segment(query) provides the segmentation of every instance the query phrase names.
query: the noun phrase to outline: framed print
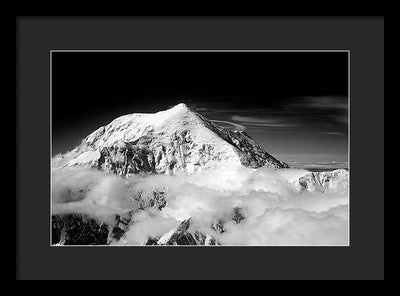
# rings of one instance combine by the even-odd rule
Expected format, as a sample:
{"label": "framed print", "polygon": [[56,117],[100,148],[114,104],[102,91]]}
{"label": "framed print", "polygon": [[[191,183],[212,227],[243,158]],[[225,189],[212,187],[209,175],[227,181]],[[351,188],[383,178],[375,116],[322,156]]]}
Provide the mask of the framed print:
{"label": "framed print", "polygon": [[[203,17],[147,18],[55,18],[21,17],[17,19],[18,143],[18,278],[23,279],[138,279],[267,280],[328,280],[383,279],[384,263],[383,129],[384,85],[384,60],[383,17],[357,18],[344,17],[308,18],[234,18]],[[169,268],[152,268],[155,264]]]}

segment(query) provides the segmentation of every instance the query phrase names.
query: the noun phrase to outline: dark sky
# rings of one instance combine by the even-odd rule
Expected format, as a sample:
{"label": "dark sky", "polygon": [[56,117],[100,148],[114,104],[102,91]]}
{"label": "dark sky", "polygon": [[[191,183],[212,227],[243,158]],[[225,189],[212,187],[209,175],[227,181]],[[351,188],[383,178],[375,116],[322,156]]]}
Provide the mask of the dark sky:
{"label": "dark sky", "polygon": [[53,85],[52,115],[53,121],[53,155],[72,149],[86,136],[99,127],[107,124],[115,118],[122,115],[139,112],[157,112],[179,103],[184,102],[208,118],[215,120],[221,120],[245,126],[247,132],[269,152],[284,161],[298,161],[306,159],[313,161],[347,161],[347,111],[348,79],[347,53],[341,52],[331,53],[255,52],[235,53],[219,52],[151,52],[99,53],[55,52],[52,57]]}

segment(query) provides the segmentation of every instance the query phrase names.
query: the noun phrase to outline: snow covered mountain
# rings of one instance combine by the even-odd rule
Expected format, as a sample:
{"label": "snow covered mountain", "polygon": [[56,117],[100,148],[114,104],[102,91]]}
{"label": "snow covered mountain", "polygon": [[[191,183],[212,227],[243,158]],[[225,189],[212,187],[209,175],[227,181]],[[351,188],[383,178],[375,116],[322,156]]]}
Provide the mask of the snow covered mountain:
{"label": "snow covered mountain", "polygon": [[337,170],[321,172],[311,172],[298,179],[299,184],[302,190],[312,191],[327,192],[333,191],[337,192],[342,191],[347,191],[349,182],[349,174],[348,170],[344,169],[337,169]]}
{"label": "snow covered mountain", "polygon": [[133,175],[139,173],[176,174],[181,172],[192,173],[196,171],[212,168],[221,163],[230,163],[255,168],[266,166],[272,168],[288,168],[287,164],[276,159],[268,153],[260,146],[244,131],[233,131],[216,125],[198,113],[181,103],[170,109],[152,114],[142,114],[138,113],[122,116],[114,120],[110,124],[101,127],[86,137],[81,144],[71,151],[61,156],[63,166],[89,166],[108,172],[123,176]]}
{"label": "snow covered mountain", "polygon": [[[276,159],[268,153],[243,131],[233,131],[219,126],[181,103],[170,109],[152,114],[132,114],[119,117],[106,126],[101,127],[83,139],[81,144],[72,150],[52,159],[52,228],[51,245],[222,245],[237,237],[246,237],[248,232],[255,231],[254,239],[270,235],[272,244],[284,231],[275,231],[278,221],[284,226],[291,219],[300,225],[309,223],[322,228],[325,224],[318,222],[324,214],[338,221],[338,225],[342,225],[340,213],[347,211],[341,198],[331,199],[327,212],[336,205],[341,206],[335,219],[325,213],[314,213],[307,209],[292,209],[301,198],[308,200],[324,193],[345,197],[348,191],[349,172],[344,169],[321,172],[312,172],[274,169],[288,168],[287,164]],[[228,177],[232,182],[225,182],[217,168],[222,164],[226,164]],[[245,179],[246,186],[231,186]],[[280,205],[283,209],[274,211],[269,209]]]}

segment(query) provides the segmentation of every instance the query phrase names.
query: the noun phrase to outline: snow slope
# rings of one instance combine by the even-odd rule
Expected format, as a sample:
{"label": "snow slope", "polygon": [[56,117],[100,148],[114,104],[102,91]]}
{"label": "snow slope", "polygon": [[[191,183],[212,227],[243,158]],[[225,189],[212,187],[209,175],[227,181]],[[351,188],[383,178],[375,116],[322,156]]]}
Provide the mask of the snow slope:
{"label": "snow slope", "polygon": [[269,154],[248,135],[243,131],[233,131],[216,125],[201,115],[181,103],[170,109],[152,114],[145,114],[139,113],[122,116],[113,120],[110,124],[101,127],[86,137],[78,147],[61,156],[63,166],[88,166],[119,175],[125,176],[139,173],[178,174],[184,172],[190,174],[196,171],[213,168],[221,162],[255,168],[266,166],[272,168],[286,168],[288,165],[276,159]]}

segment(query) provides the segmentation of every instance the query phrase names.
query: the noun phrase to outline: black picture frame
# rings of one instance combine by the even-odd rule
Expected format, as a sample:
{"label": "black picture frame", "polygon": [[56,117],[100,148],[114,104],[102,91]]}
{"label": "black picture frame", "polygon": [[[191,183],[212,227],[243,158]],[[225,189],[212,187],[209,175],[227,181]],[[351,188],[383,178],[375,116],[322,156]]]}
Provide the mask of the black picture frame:
{"label": "black picture frame", "polygon": [[[316,18],[280,17],[232,17],[228,18],[210,17],[137,18],[133,17],[98,18],[72,17],[55,18],[35,17],[16,17],[17,99],[17,249],[17,279],[128,280],[309,280],[384,280],[385,259],[384,210],[388,205],[384,195],[384,141],[384,107],[387,97],[384,88],[387,78],[384,74],[388,62],[384,35],[384,17],[320,17]],[[49,114],[49,51],[54,49],[348,49],[351,54],[351,131],[350,225],[351,243],[349,247],[289,247],[172,248],[50,248],[49,243],[49,222],[48,199],[50,187]]]}

